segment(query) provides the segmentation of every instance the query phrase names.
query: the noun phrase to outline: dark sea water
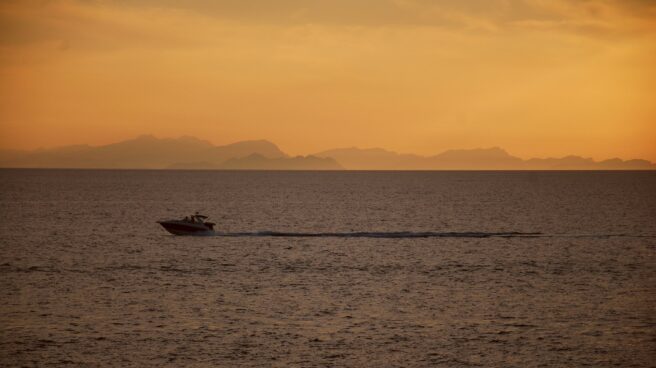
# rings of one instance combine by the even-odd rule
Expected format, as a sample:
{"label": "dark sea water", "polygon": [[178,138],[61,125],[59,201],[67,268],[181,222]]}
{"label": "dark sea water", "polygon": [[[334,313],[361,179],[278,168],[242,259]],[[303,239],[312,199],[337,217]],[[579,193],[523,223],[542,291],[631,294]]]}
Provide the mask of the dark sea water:
{"label": "dark sea water", "polygon": [[[652,367],[656,366],[656,173],[639,172],[281,172],[0,170],[0,366],[266,367]],[[155,220],[180,217],[197,211],[210,215],[223,235],[204,237],[175,237],[165,232]]]}

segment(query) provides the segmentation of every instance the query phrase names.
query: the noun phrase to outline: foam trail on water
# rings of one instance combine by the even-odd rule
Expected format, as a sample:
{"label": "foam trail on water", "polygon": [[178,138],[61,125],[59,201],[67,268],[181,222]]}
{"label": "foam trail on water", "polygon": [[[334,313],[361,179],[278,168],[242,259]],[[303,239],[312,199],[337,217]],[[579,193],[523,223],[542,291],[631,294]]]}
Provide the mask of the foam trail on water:
{"label": "foam trail on water", "polygon": [[222,237],[287,237],[310,238],[380,238],[401,239],[424,238],[604,238],[619,237],[642,238],[655,238],[656,236],[652,235],[626,234],[546,234],[538,232],[288,232],[266,231],[260,231],[256,232],[216,232],[212,235]]}
{"label": "foam trail on water", "polygon": [[506,232],[320,232],[316,233],[308,232],[287,232],[265,231],[257,232],[231,232],[225,233],[217,232],[215,236],[232,237],[324,237],[347,238],[392,238],[396,239],[411,238],[480,238],[501,237],[505,238],[516,237],[541,237],[542,233]]}

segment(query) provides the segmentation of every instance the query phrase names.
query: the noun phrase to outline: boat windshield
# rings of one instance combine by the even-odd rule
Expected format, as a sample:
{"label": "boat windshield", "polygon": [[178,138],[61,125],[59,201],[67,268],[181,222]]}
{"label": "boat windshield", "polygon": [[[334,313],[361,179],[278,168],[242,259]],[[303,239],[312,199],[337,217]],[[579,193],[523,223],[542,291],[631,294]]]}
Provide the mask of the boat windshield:
{"label": "boat windshield", "polygon": [[207,216],[199,215],[195,215],[191,216],[191,222],[203,223]]}

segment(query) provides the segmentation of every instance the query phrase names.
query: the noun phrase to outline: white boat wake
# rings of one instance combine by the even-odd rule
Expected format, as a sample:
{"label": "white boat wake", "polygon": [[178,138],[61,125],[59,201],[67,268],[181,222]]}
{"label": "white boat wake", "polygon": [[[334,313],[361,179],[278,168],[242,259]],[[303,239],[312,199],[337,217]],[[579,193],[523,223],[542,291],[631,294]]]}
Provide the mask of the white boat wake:
{"label": "white boat wake", "polygon": [[539,232],[411,232],[407,231],[397,232],[288,232],[268,231],[246,232],[217,232],[212,233],[213,236],[224,237],[278,237],[301,238],[378,238],[401,239],[424,238],[609,238],[618,237],[641,238],[655,238],[655,235],[621,234],[547,234]]}
{"label": "white boat wake", "polygon": [[287,232],[265,231],[259,231],[257,232],[216,232],[214,236],[231,237],[292,237],[315,238],[329,237],[334,238],[391,238],[395,239],[412,238],[484,238],[499,237],[503,238],[518,237],[541,237],[542,233],[506,232],[315,232]]}

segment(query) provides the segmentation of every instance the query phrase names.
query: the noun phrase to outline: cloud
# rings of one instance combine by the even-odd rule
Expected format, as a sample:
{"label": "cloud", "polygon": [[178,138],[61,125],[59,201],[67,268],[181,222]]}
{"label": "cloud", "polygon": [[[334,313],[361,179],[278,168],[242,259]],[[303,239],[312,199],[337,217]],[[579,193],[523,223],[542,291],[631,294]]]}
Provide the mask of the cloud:
{"label": "cloud", "polygon": [[414,28],[433,29],[435,33],[458,33],[474,35],[498,34],[512,39],[518,32],[563,34],[577,37],[614,38],[656,37],[656,6],[653,1],[635,0],[472,0],[468,1],[398,0],[318,0],[314,1],[290,0],[213,0],[190,0],[181,2],[170,0],[99,1],[93,0],[10,0],[0,3],[0,64],[33,62],[57,57],[65,52],[105,52],[111,50],[131,48],[167,48],[212,47],[230,43],[229,38],[245,37],[241,42],[251,42],[255,38],[284,37],[304,31],[330,29],[337,33],[370,34],[380,30],[399,32]]}
{"label": "cloud", "polygon": [[175,23],[175,19],[211,19],[215,21],[286,26],[311,25],[362,27],[438,27],[451,29],[487,31],[513,30],[518,27],[578,32],[587,29],[597,32],[601,30],[615,33],[645,31],[654,31],[656,24],[656,2],[644,0],[473,0],[466,1],[450,0],[318,0],[314,1],[292,0],[213,0],[191,0],[183,1],[163,0],[103,1],[81,0],[26,0],[22,1],[6,1],[0,4],[0,43],[32,42],[51,36],[53,29],[74,32],[83,28],[85,33],[93,33],[110,28],[118,32],[130,31],[141,37],[148,36],[140,22],[147,25],[155,21],[167,22],[171,28],[170,37],[177,33],[185,34],[185,24]]}
{"label": "cloud", "polygon": [[535,10],[536,15],[512,19],[508,24],[530,29],[564,31],[575,34],[604,37],[609,36],[627,36],[631,37],[641,32],[653,34],[656,29],[655,14],[656,16],[656,8],[653,3],[640,1],[620,1],[604,0],[594,1],[580,0],[576,1],[570,0],[527,0],[526,4]]}
{"label": "cloud", "polygon": [[293,0],[248,0],[244,1],[222,0],[209,1],[195,0],[180,2],[168,0],[143,0],[129,3],[136,7],[157,7],[180,8],[219,18],[247,22],[261,22],[281,24],[320,24],[358,26],[430,26],[495,31],[516,24],[539,22],[543,24],[550,22],[555,26],[570,24],[580,27],[602,28],[615,31],[654,30],[656,10],[656,3],[650,0],[441,0],[320,0],[313,1]]}

